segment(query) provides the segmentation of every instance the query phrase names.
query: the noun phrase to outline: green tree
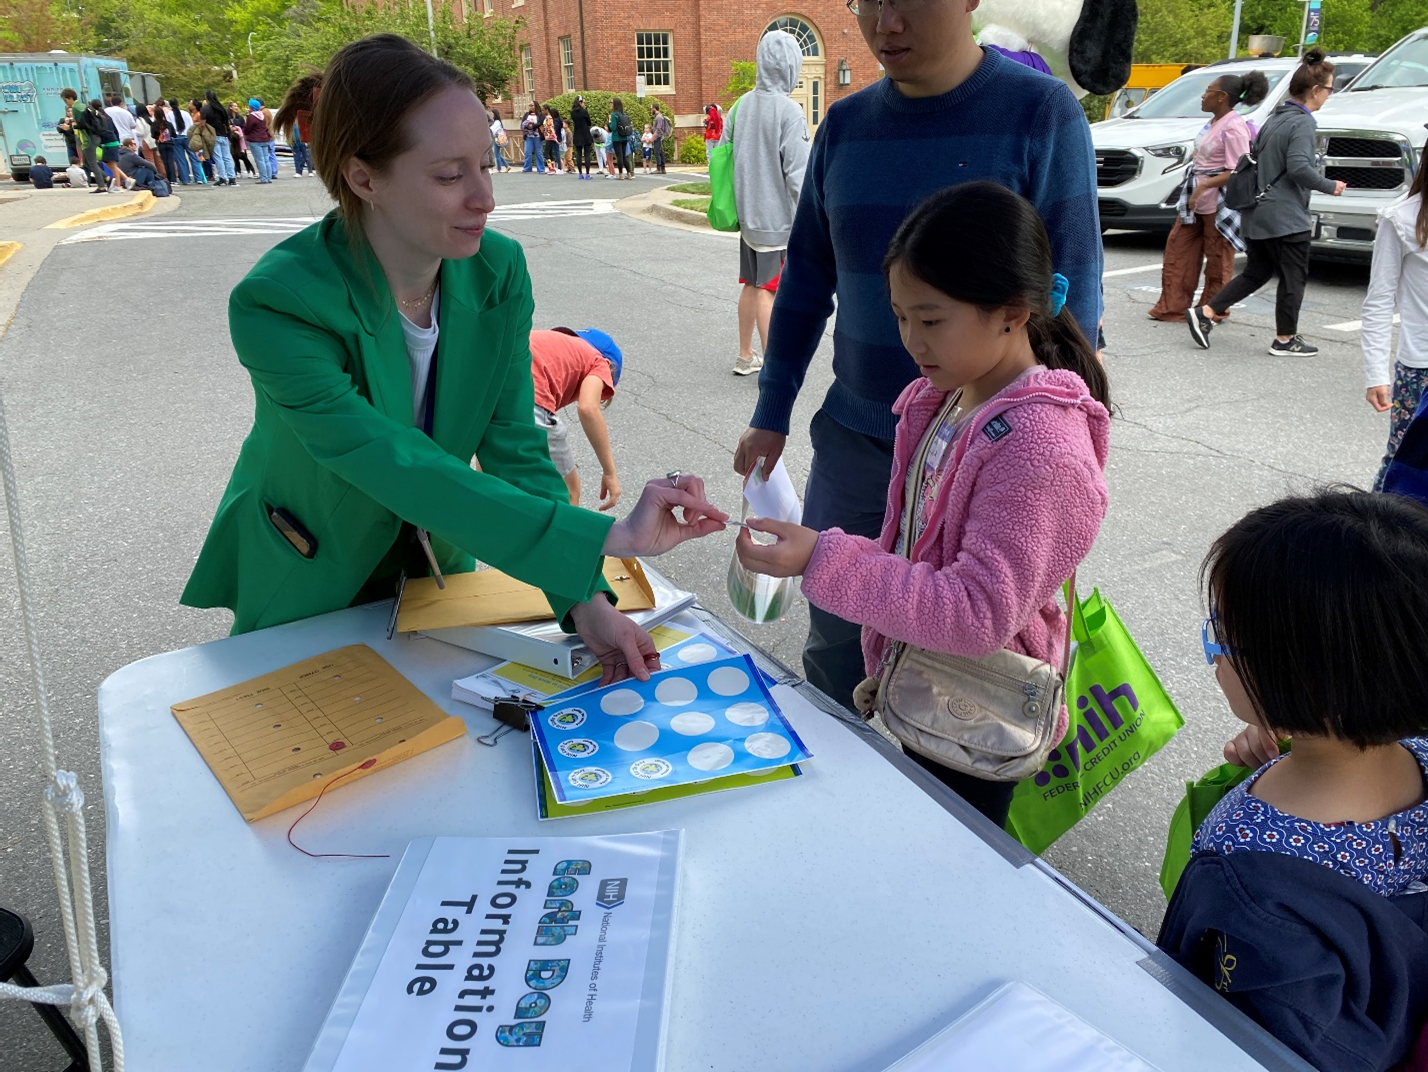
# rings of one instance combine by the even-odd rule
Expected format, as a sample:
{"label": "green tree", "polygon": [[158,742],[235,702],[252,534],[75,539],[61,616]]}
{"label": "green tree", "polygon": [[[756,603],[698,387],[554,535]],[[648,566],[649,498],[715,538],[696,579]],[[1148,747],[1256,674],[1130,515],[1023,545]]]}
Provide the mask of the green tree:
{"label": "green tree", "polygon": [[731,76],[722,93],[722,100],[727,104],[731,104],[741,96],[754,89],[757,75],[757,63],[752,61],[736,61],[731,62]]}
{"label": "green tree", "polygon": [[1138,26],[1133,55],[1136,63],[1204,63],[1225,57],[1232,23],[1232,6],[1225,0],[1140,0]]}

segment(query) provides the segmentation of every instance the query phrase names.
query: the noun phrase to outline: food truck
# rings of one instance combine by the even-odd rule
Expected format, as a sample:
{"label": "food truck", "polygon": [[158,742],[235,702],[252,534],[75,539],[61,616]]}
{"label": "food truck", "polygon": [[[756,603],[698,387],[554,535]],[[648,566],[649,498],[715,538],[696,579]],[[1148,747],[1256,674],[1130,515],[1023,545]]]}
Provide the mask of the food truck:
{"label": "food truck", "polygon": [[67,87],[75,90],[81,101],[118,94],[127,102],[151,103],[159,97],[159,83],[154,75],[130,71],[125,60],[113,57],[71,53],[58,50],[46,53],[0,54],[0,172],[8,172],[15,181],[28,181],[30,164],[41,154],[59,171],[68,163],[65,140],[55,127],[66,111],[60,94]]}

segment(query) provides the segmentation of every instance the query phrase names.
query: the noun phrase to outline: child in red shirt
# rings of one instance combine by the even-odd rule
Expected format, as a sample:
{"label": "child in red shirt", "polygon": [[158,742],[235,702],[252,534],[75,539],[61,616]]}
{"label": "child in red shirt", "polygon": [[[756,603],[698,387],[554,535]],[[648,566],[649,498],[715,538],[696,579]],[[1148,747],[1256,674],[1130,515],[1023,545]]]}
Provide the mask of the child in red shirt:
{"label": "child in red shirt", "polygon": [[572,505],[580,505],[581,484],[565,424],[557,412],[574,402],[581,425],[602,468],[598,509],[603,512],[614,507],[621,493],[603,411],[613,398],[622,368],[622,353],[609,335],[594,328],[577,331],[563,327],[550,330],[532,330],[530,340],[535,397],[534,420],[547,432],[551,459],[566,481]]}

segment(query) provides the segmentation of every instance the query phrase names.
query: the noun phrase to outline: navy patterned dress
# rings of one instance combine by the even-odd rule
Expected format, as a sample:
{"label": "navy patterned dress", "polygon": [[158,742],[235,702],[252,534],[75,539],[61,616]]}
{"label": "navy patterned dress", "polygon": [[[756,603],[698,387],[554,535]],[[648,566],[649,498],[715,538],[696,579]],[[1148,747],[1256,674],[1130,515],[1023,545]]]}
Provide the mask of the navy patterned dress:
{"label": "navy patterned dress", "polygon": [[[1410,886],[1428,879],[1428,801],[1392,816],[1372,822],[1323,824],[1288,815],[1250,794],[1250,789],[1264,771],[1284,757],[1277,757],[1227,794],[1199,827],[1192,842],[1192,853],[1209,852],[1224,854],[1242,851],[1277,852],[1313,861],[1355,880],[1388,898],[1408,891]],[[1428,782],[1428,739],[1409,739],[1401,742],[1416,758]]]}

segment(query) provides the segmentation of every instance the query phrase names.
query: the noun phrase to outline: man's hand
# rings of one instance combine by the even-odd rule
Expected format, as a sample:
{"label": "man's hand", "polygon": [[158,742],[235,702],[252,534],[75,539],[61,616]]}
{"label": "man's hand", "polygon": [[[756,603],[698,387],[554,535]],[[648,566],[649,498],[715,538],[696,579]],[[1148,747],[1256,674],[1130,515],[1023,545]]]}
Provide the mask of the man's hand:
{"label": "man's hand", "polygon": [[603,512],[612,509],[618,501],[621,495],[621,487],[618,478],[614,472],[603,473],[600,486],[598,511]]}
{"label": "man's hand", "polygon": [[736,541],[736,552],[742,565],[751,572],[776,577],[794,577],[804,573],[817,545],[819,534],[816,530],[792,523],[754,518],[746,523],[750,529],[776,536],[778,541],[772,545],[755,543],[747,529],[740,531]]}
{"label": "man's hand", "polygon": [[660,668],[660,656],[649,634],[610,604],[605,593],[600,592],[588,603],[577,604],[569,613],[580,637],[597,657],[602,665],[601,687],[632,676],[642,681],[649,680],[651,673]]}
{"label": "man's hand", "polygon": [[1335,187],[1332,196],[1342,196],[1348,186],[1344,180],[1337,180],[1335,183]]}
{"label": "man's hand", "polygon": [[1368,388],[1366,394],[1367,402],[1378,412],[1386,412],[1390,407],[1390,394],[1388,385],[1381,385]]}
{"label": "man's hand", "polygon": [[764,459],[763,473],[766,479],[771,475],[786,446],[787,435],[750,427],[741,436],[735,451],[733,466],[735,471],[742,476],[747,476],[760,458]]}

